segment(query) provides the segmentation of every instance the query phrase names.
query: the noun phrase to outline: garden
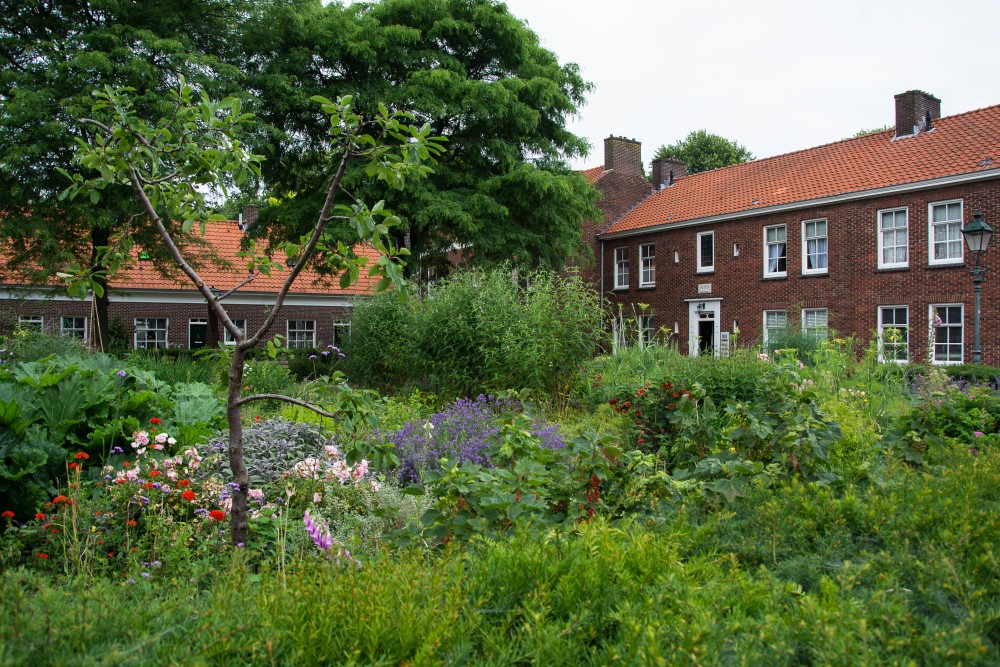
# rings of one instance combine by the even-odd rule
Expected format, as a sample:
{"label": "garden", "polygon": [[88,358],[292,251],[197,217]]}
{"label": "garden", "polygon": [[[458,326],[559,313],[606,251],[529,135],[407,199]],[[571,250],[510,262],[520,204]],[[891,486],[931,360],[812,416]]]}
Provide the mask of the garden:
{"label": "garden", "polygon": [[742,340],[727,358],[685,357],[666,338],[604,354],[599,298],[576,278],[540,272],[517,284],[502,270],[466,270],[435,286],[433,298],[401,300],[390,292],[357,307],[349,345],[311,350],[261,349],[246,358],[244,392],[295,396],[299,402],[257,401],[241,405],[242,445],[249,482],[246,541],[234,541],[231,524],[234,494],[226,406],[230,358],[225,347],[194,354],[123,351],[91,354],[70,340],[19,330],[3,339],[0,368],[0,664],[24,664],[767,664],[997,664],[1000,660],[1000,401],[996,369],[978,366],[936,367],[879,363],[879,349],[869,342],[790,335],[796,346],[765,352]]}

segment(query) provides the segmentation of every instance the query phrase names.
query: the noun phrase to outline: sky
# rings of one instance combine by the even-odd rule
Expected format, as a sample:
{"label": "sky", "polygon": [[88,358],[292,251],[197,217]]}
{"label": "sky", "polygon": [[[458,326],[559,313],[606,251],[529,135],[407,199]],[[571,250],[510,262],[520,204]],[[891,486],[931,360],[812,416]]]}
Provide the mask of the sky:
{"label": "sky", "polygon": [[943,117],[1000,103],[1000,46],[994,38],[1000,26],[1000,0],[866,0],[697,0],[693,2],[625,0],[504,0],[513,15],[523,19],[561,63],[578,63],[584,78],[595,85],[586,105],[568,123],[570,130],[591,141],[590,157],[571,161],[576,169],[603,164],[603,139],[613,134],[639,140],[647,167],[657,147],[683,139],[689,132],[703,128],[746,146],[758,159],[821,145],[894,124],[894,95],[917,88],[940,98]]}

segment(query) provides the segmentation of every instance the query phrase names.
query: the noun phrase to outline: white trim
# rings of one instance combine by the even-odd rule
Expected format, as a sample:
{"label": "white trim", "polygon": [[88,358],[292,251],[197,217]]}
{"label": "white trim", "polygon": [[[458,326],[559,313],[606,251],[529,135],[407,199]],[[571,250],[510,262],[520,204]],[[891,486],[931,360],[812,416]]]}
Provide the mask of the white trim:
{"label": "white trim", "polygon": [[975,172],[865,190],[758,208],[751,210],[739,211],[675,222],[669,221],[653,225],[606,234],[597,235],[600,240],[611,240],[666,230],[690,227],[792,211],[885,196],[976,182],[1000,177],[1000,167],[988,170]]}
{"label": "white trim", "polygon": [[768,336],[769,327],[768,326],[768,313],[781,313],[784,317],[785,322],[782,328],[787,330],[788,324],[788,314],[786,309],[766,309],[762,311],[762,346],[766,352],[770,342]]}
{"label": "white trim", "polygon": [[[802,221],[800,230],[801,234],[801,269],[802,275],[824,275],[828,273],[829,267],[829,223],[827,218],[816,218]],[[808,241],[821,238],[826,241],[826,266],[821,268],[808,269]],[[824,224],[824,236],[820,237],[807,238],[806,233],[806,228],[808,224],[821,222]],[[786,253],[787,251],[787,239],[786,241]]]}
{"label": "white trim", "polygon": [[[639,288],[652,287],[656,285],[655,245],[656,243],[645,243],[639,245]],[[643,281],[646,270],[644,263],[648,261],[649,265],[649,272],[653,279],[649,281]],[[643,248],[653,248],[650,257],[643,257]]]}
{"label": "white trim", "polygon": [[[689,304],[689,311],[688,352],[689,356],[699,356],[700,350],[700,343],[698,333],[701,320],[700,313],[710,313],[713,317],[703,319],[710,320],[714,323],[713,329],[712,352],[713,356],[719,356],[721,349],[721,298],[714,299],[698,299],[686,300]],[[704,304],[705,307],[699,310],[698,306]]]}
{"label": "white trim", "polygon": [[[112,287],[109,296],[109,303],[201,304],[206,304],[205,299],[199,292],[174,290],[138,290],[120,291]],[[0,290],[0,299],[67,301],[82,303],[92,300],[89,294],[85,299],[72,298],[65,294],[63,287],[25,286],[23,287],[7,287]],[[290,294],[284,301],[283,306],[327,307],[353,307],[358,300],[365,298],[365,295],[337,296],[322,294]],[[273,306],[275,293],[248,293],[238,292],[225,299],[224,306],[232,305]]]}
{"label": "white trim", "polygon": [[[238,343],[236,339],[225,326],[222,326],[223,334],[223,343],[227,346],[234,346]],[[248,324],[248,320],[244,318],[238,318],[236,319],[232,319],[233,324],[242,330],[244,335],[247,335]]]}
{"label": "white trim", "polygon": [[[876,312],[877,316],[878,359],[880,363],[908,363],[910,357],[909,344],[910,318],[908,305],[879,305]],[[902,308],[906,313],[906,324],[904,328],[906,332],[906,353],[904,359],[886,359],[883,354],[885,348],[885,344],[883,338],[883,332],[885,328],[882,319],[882,312],[885,310],[897,310]],[[899,326],[892,326],[888,328],[898,329],[902,327]]]}
{"label": "white trim", "polygon": [[45,317],[42,315],[18,315],[17,327],[27,330],[32,330],[40,332],[45,332]]}
{"label": "white trim", "polygon": [[932,202],[928,204],[928,215],[927,219],[928,225],[928,263],[933,266],[954,265],[962,265],[964,262],[964,238],[959,233],[958,244],[960,251],[959,257],[940,260],[934,259],[934,232],[933,211],[935,206],[946,206],[957,203],[960,207],[960,212],[958,222],[960,231],[964,224],[964,204],[962,198],[948,200]]}
{"label": "white trim", "polygon": [[65,315],[59,315],[60,333],[61,336],[67,336],[69,332],[74,332],[79,330],[75,328],[66,329],[64,320],[69,319],[83,319],[83,331],[82,338],[79,340],[87,341],[89,337],[89,319],[87,316]]}
{"label": "white trim", "polygon": [[[787,225],[783,223],[782,224],[770,225],[763,227],[763,278],[770,278],[787,277],[788,253],[788,240]],[[785,271],[778,271],[770,272],[768,269],[769,262],[768,253],[768,240],[767,236],[768,230],[780,228],[785,229],[785,238],[783,242],[785,246]]]}
{"label": "white trim", "polygon": [[[626,290],[629,286],[629,249],[626,245],[614,248],[614,261],[613,265],[614,275],[614,290]],[[624,283],[620,282],[622,272],[624,275]],[[619,259],[619,251],[622,251],[622,257]],[[619,271],[620,267],[624,267],[624,271]]]}
{"label": "white trim", "polygon": [[[882,269],[908,268],[909,264],[909,219],[908,205],[901,207],[894,207],[876,210],[877,259],[877,268]],[[885,263],[883,259],[884,247],[884,242],[882,224],[883,215],[890,213],[896,214],[902,211],[906,217],[906,261],[900,262]],[[893,246],[897,248],[900,246]]]}
{"label": "white trim", "polygon": [[[317,321],[314,319],[308,319],[290,318],[286,320],[286,346],[290,349],[308,349],[317,347]],[[311,333],[311,344],[307,345],[298,345],[292,346],[291,327],[291,322],[304,322],[311,323],[311,331],[308,326],[300,331],[303,333]],[[297,333],[301,330],[296,329]]]}
{"label": "white trim", "polygon": [[[696,273],[713,273],[715,270],[715,258],[716,256],[714,240],[714,230],[701,232],[696,235]],[[712,236],[712,261],[711,265],[705,266],[702,265],[702,238],[706,236]]]}
{"label": "white trim", "polygon": [[[803,308],[801,312],[801,325],[803,333],[808,335],[810,331],[822,332],[822,339],[827,340],[829,333],[829,310],[826,308]],[[822,327],[818,326],[810,327],[807,326],[807,313],[820,313],[821,311],[824,315],[824,323]]]}
{"label": "white trim", "polygon": [[[928,347],[931,354],[931,363],[935,365],[958,365],[964,363],[964,353],[966,345],[965,324],[965,308],[963,303],[933,303],[928,305],[928,330],[929,334],[933,329],[934,339],[928,342]],[[952,360],[940,361],[936,360],[936,340],[937,326],[931,327],[930,323],[934,321],[936,308],[947,308],[950,307],[957,307],[961,309],[960,322],[961,341],[960,358],[956,361]]]}
{"label": "white trim", "polygon": [[[157,317],[133,317],[133,349],[169,349],[170,345],[170,317]],[[164,334],[163,341],[164,347],[160,348],[156,345],[151,347],[147,346],[140,348],[138,345],[138,338],[139,328],[137,322],[140,320],[147,322],[151,320],[157,321],[161,320],[165,322],[164,329],[144,327],[142,331],[152,331],[157,332],[162,330]]]}

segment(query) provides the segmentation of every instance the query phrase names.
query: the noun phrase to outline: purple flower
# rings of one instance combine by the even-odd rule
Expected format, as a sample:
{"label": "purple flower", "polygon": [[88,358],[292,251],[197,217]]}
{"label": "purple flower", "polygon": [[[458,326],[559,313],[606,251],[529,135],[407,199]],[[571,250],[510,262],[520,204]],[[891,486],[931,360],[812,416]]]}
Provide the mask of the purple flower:
{"label": "purple flower", "polygon": [[312,518],[307,510],[304,514],[303,520],[306,530],[318,548],[324,551],[332,547],[333,541],[328,531],[324,527],[320,527]]}
{"label": "purple flower", "polygon": [[131,584],[135,584],[136,582],[136,580],[132,578],[129,578],[126,583]]}
{"label": "purple flower", "polygon": [[227,483],[227,486],[231,489],[235,491],[237,491],[240,489],[240,485],[238,483],[232,482],[231,483]]}
{"label": "purple flower", "polygon": [[122,378],[126,377],[127,374],[125,370],[119,370],[117,373],[117,377]]}
{"label": "purple flower", "polygon": [[318,357],[314,354],[310,355],[309,355],[308,359],[311,360],[316,360],[317,358]]}
{"label": "purple flower", "polygon": [[974,437],[978,438],[983,437],[984,433],[980,431],[976,431],[973,433]]}
{"label": "purple flower", "polygon": [[149,578],[151,576],[149,572],[143,572],[142,571],[141,576],[145,578]]}
{"label": "purple flower", "polygon": [[328,356],[330,353],[331,352],[327,350],[323,350],[321,353],[324,357]]}
{"label": "purple flower", "polygon": [[115,455],[120,454],[124,454],[124,450],[119,446],[114,446],[110,452],[110,454]]}

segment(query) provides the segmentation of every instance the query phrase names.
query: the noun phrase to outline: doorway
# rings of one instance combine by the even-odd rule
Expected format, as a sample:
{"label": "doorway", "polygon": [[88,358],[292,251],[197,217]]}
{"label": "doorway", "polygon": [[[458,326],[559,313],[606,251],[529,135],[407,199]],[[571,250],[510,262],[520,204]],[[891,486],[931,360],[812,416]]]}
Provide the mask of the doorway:
{"label": "doorway", "polygon": [[204,348],[205,346],[208,326],[207,319],[191,319],[189,322],[189,349],[195,349]]}
{"label": "doorway", "polygon": [[689,302],[689,356],[696,356],[705,355],[718,356],[720,347],[720,331],[719,324],[720,300],[693,301]]}

